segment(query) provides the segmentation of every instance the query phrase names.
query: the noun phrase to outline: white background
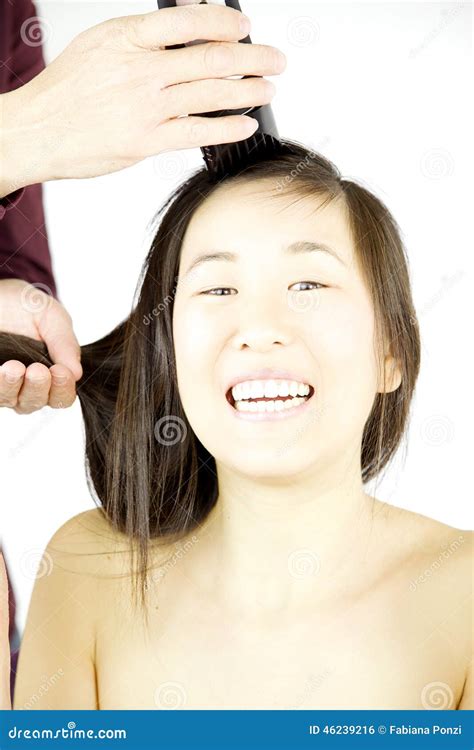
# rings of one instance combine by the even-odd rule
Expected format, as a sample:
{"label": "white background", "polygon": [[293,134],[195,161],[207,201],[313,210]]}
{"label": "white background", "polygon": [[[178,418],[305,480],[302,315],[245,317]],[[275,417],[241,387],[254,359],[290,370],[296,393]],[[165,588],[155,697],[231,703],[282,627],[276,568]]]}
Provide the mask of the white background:
{"label": "white background", "polygon": [[[280,134],[304,143],[333,160],[344,176],[358,179],[385,201],[402,228],[409,256],[413,293],[422,333],[422,363],[408,436],[406,460],[403,450],[376,491],[379,498],[462,529],[471,527],[472,403],[471,334],[467,304],[472,295],[472,166],[469,161],[471,132],[470,102],[472,98],[471,7],[468,3],[385,2],[321,3],[242,0],[242,9],[252,20],[251,41],[278,46],[289,58],[286,72],[273,78],[278,88],[272,105]],[[44,186],[46,219],[60,298],[70,312],[81,345],[100,338],[128,314],[139,272],[152,236],[147,226],[164,198],[202,161],[199,148],[156,156],[118,173],[93,179],[50,182]],[[48,408],[31,416],[19,416],[7,409],[0,410],[1,502],[0,530],[18,601],[18,623],[23,627],[38,560],[52,533],[69,517],[94,506],[85,481],[82,416],[77,399],[72,409],[57,412]],[[77,33],[107,18],[156,10],[155,2],[63,2],[38,2],[37,11],[42,18],[46,63],[56,57]]]}

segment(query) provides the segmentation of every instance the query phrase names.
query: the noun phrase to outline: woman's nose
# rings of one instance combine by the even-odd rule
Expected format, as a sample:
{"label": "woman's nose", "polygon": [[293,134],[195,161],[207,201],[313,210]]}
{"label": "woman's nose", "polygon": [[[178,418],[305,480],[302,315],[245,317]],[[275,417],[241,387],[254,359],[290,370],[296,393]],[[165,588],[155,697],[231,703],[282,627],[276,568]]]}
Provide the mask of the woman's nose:
{"label": "woman's nose", "polygon": [[257,304],[248,305],[246,310],[241,315],[234,341],[236,348],[240,349],[246,346],[256,350],[266,351],[274,345],[288,345],[291,340],[291,332],[289,326],[288,309],[280,309],[275,304],[265,303],[261,301]]}

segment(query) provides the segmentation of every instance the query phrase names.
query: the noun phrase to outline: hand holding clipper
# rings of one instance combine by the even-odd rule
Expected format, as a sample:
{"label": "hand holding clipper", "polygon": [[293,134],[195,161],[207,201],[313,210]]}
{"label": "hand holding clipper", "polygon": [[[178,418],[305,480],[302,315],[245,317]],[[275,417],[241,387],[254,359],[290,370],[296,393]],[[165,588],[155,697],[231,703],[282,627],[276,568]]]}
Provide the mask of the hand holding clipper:
{"label": "hand holding clipper", "polygon": [[[241,171],[251,164],[279,151],[284,149],[281,144],[272,109],[270,103],[261,105],[245,107],[238,109],[225,109],[196,114],[205,117],[217,117],[231,115],[247,115],[257,120],[258,126],[256,131],[244,140],[228,143],[204,146],[201,149],[212,181],[220,181],[228,175],[235,174]],[[159,9],[194,4],[198,3],[193,0],[158,0]],[[226,6],[241,11],[239,0],[213,0],[209,3],[203,0],[198,4],[210,4]],[[170,46],[165,49],[176,49],[205,43],[210,40],[197,39],[185,43]],[[238,43],[252,44],[251,39],[248,35]],[[258,76],[245,75],[241,76],[236,75],[228,78],[253,78]]]}

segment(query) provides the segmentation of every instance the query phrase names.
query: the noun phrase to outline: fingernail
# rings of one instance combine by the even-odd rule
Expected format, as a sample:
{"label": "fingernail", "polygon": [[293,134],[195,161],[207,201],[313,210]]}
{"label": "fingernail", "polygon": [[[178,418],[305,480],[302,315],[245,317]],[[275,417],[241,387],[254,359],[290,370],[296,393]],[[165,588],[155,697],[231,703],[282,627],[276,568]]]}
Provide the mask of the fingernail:
{"label": "fingernail", "polygon": [[243,34],[247,34],[250,32],[251,24],[250,20],[246,15],[242,14],[241,15],[239,23],[240,25],[240,30]]}
{"label": "fingernail", "polygon": [[13,384],[17,383],[20,379],[20,378],[21,377],[10,374],[6,374],[5,378],[7,383],[9,384]]}
{"label": "fingernail", "polygon": [[65,376],[53,376],[53,383],[56,385],[62,385],[66,383],[67,379],[67,377]]}

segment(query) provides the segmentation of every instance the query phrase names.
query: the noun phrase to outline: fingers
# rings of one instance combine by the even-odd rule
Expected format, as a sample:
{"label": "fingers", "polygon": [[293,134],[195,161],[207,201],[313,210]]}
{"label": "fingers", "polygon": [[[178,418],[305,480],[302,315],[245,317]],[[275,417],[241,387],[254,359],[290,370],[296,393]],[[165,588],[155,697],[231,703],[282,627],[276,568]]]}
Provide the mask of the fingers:
{"label": "fingers", "polygon": [[232,109],[249,108],[270,102],[275,94],[275,87],[273,83],[263,78],[258,77],[239,80],[215,79],[178,84],[165,88],[162,92],[163,112],[167,118],[196,113]]}
{"label": "fingers", "polygon": [[145,14],[127,17],[130,40],[135,46],[153,50],[170,45],[185,43],[197,39],[231,41],[236,41],[248,35],[250,27],[241,28],[241,21],[246,18],[240,11],[224,6],[214,6],[202,3],[178,7],[165,8]]}
{"label": "fingers", "polygon": [[158,73],[159,78],[165,86],[186,81],[199,80],[211,78],[224,78],[234,75],[254,75],[258,76],[273,75],[283,72],[286,66],[286,56],[276,48],[268,45],[246,44],[227,42],[208,42],[180,49],[166,51],[166,65],[162,58]]}
{"label": "fingers", "polygon": [[38,321],[38,332],[47,347],[50,357],[54,363],[59,363],[63,365],[72,372],[76,380],[80,379],[83,373],[80,359],[81,349],[73,330],[71,318],[65,309],[59,304],[55,304],[48,308]]}
{"label": "fingers", "polygon": [[4,363],[0,368],[0,407],[16,407],[18,394],[23,384],[23,379],[26,369],[24,365],[20,362],[15,360],[11,360]]}
{"label": "fingers", "polygon": [[22,385],[18,393],[17,400],[13,408],[19,414],[29,414],[47,405],[49,397],[49,393],[51,382],[51,378],[48,367],[39,363],[35,363],[26,368]]}
{"label": "fingers", "polygon": [[192,148],[199,146],[222,144],[247,139],[257,128],[259,123],[252,118],[243,115],[221,116],[212,118],[191,116],[172,119],[159,125],[159,141],[156,145],[156,153],[170,150]]}
{"label": "fingers", "polygon": [[[47,405],[53,408],[67,408],[73,404],[76,396],[75,375],[64,365],[56,364],[49,368],[39,363],[34,363],[27,368],[20,362],[12,360],[0,367],[0,406],[12,407],[17,414],[29,414]],[[10,377],[14,378],[14,382],[10,382]]]}
{"label": "fingers", "polygon": [[48,405],[52,408],[67,408],[74,403],[76,396],[76,382],[75,375],[65,366],[59,364],[55,364],[50,368],[51,380],[51,386],[49,396]]}

